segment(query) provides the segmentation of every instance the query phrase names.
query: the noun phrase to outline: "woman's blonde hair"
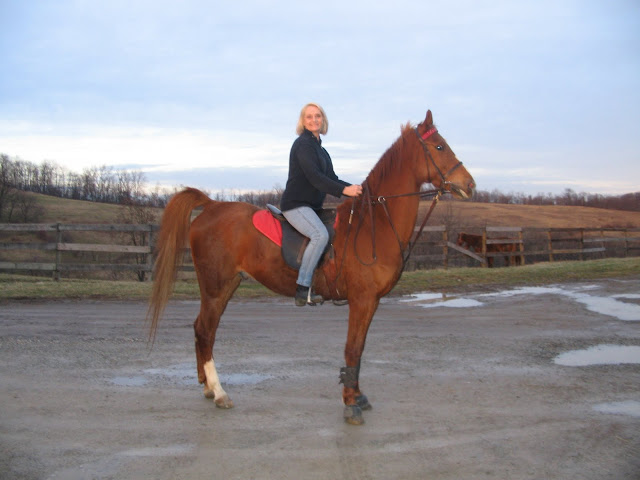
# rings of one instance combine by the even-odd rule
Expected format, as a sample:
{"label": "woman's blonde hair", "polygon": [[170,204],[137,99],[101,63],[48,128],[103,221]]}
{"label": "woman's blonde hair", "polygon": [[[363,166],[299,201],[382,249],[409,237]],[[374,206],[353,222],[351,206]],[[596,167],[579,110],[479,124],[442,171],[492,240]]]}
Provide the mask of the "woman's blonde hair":
{"label": "woman's blonde hair", "polygon": [[296,132],[299,136],[304,130],[304,117],[306,109],[311,106],[318,108],[321,113],[322,117],[322,126],[319,133],[325,135],[328,130],[328,120],[325,112],[321,106],[315,103],[307,103],[301,110],[300,114],[296,128]]}

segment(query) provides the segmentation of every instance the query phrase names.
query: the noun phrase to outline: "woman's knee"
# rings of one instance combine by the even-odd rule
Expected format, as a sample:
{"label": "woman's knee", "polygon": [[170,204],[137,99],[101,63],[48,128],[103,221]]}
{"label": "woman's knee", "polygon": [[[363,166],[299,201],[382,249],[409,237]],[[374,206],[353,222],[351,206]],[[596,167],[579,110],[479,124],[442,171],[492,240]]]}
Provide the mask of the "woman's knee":
{"label": "woman's knee", "polygon": [[309,239],[315,243],[325,245],[328,243],[329,239],[329,235],[327,229],[323,227],[324,228],[315,230],[313,234]]}

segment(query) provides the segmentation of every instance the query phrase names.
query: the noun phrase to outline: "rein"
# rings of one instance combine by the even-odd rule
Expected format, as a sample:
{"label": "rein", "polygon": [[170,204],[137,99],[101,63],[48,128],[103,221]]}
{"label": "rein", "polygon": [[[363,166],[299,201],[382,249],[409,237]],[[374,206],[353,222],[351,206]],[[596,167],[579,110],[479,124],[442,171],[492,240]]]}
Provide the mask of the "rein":
{"label": "rein", "polygon": [[[421,135],[415,127],[415,131],[418,139],[422,145],[429,176],[430,167],[431,163],[441,179],[442,187],[437,189],[390,195],[381,195],[373,199],[367,182],[363,182],[363,197],[356,229],[354,236],[354,251],[357,259],[363,266],[370,266],[376,263],[377,259],[376,248],[376,233],[374,207],[378,204],[382,206],[388,221],[397,240],[402,260],[402,267],[401,272],[404,270],[414,248],[422,234],[426,224],[442,195],[446,191],[445,186],[454,186],[451,182],[447,181],[447,177],[462,165],[460,161],[444,174],[434,160],[425,141],[429,137],[437,132],[436,127],[432,127]],[[413,240],[410,239],[405,249],[387,207],[387,200],[392,198],[409,197],[409,196],[434,197],[428,211],[416,233]],[[372,262],[365,262],[360,258],[357,248],[357,240],[364,218],[367,213],[371,224],[372,252]],[[357,199],[353,197],[343,252],[335,281],[335,289],[337,293],[337,283],[342,272],[353,221]]]}
{"label": "rein", "polygon": [[[402,260],[402,267],[401,272],[404,271],[413,249],[421,236],[428,220],[443,193],[443,189],[432,190],[385,196],[380,196],[375,200],[370,202],[370,211],[372,211],[372,207],[378,204],[382,205],[383,209],[398,243]],[[428,211],[423,220],[413,239],[408,242],[406,249],[403,248],[402,242],[398,233],[387,206],[387,199],[400,197],[417,196],[424,197],[433,197],[433,200]],[[371,265],[377,261],[375,241],[375,223],[372,217],[371,222],[372,228],[372,255],[373,261],[367,264],[361,260],[358,254],[354,238],[354,250],[359,261],[364,265]]]}
{"label": "rein", "polygon": [[[378,259],[376,252],[376,233],[375,216],[372,211],[376,205],[381,205],[396,238],[402,259],[402,272],[405,268],[413,250],[421,236],[424,229],[447,185],[453,185],[446,178],[461,166],[463,162],[459,162],[443,174],[427,147],[426,140],[438,131],[436,127],[432,127],[421,135],[416,127],[415,131],[423,150],[428,171],[433,167],[439,175],[442,185],[440,189],[429,190],[391,195],[381,195],[372,200],[369,186],[365,180],[363,184],[362,201],[360,209],[358,222],[353,240],[353,247],[356,257],[361,265],[368,266],[373,265]],[[387,206],[387,200],[391,198],[410,197],[410,196],[433,197],[430,207],[412,241],[410,238],[407,246],[403,248],[402,242]],[[371,224],[371,262],[364,262],[358,253],[357,240],[364,218],[367,213]],[[345,247],[342,252],[342,257],[336,279],[336,285],[341,273],[345,257],[355,210],[356,200],[354,197],[351,204],[351,208],[345,241]]]}

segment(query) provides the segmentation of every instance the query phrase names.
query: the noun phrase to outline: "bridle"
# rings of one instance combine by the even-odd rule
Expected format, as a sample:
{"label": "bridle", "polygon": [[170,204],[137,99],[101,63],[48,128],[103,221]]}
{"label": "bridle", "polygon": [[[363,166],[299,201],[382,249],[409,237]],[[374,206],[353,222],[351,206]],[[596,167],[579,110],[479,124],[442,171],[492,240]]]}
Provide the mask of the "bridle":
{"label": "bridle", "polygon": [[[428,138],[437,132],[437,128],[433,126],[421,135],[416,127],[415,132],[423,148],[424,153],[427,160],[427,166],[429,177],[431,177],[430,173],[429,160],[440,177],[442,186],[440,190],[448,190],[443,187],[449,186],[449,189],[453,188],[456,189],[455,185],[448,181],[447,182],[447,177],[464,164],[460,161],[452,167],[444,175],[434,160],[428,148],[426,141]],[[435,148],[440,148],[440,145]]]}
{"label": "bridle", "polygon": [[[398,243],[402,260],[402,272],[405,268],[412,251],[420,237],[426,224],[441,196],[445,193],[458,188],[447,179],[454,171],[463,165],[461,160],[444,174],[433,158],[425,141],[438,131],[433,126],[421,135],[416,127],[414,130],[422,146],[429,178],[431,178],[431,164],[440,177],[441,185],[439,189],[435,189],[392,195],[381,195],[373,199],[367,182],[363,182],[363,199],[361,204],[358,224],[354,236],[354,251],[356,256],[361,264],[367,266],[375,264],[377,260],[376,250],[375,219],[373,209],[377,204],[382,205],[383,209]],[[409,240],[405,249],[387,207],[387,200],[391,198],[407,197],[409,196],[419,196],[423,198],[433,198],[431,205],[414,238]],[[357,250],[357,239],[366,213],[367,209],[371,227],[372,249],[372,262],[366,262],[361,259]],[[343,266],[357,198],[353,198],[352,203],[341,263],[336,278],[336,286]]]}

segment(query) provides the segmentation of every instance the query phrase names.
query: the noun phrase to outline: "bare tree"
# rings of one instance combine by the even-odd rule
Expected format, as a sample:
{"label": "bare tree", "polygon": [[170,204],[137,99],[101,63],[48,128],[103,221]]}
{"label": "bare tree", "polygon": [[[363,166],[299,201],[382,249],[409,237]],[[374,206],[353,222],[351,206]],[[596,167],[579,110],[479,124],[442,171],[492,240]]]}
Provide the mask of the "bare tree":
{"label": "bare tree", "polygon": [[[126,224],[145,225],[156,224],[159,220],[160,214],[158,210],[146,204],[136,203],[130,200],[120,211],[118,215],[118,222]],[[133,246],[151,246],[151,232],[136,232],[132,231],[125,235]],[[146,265],[149,254],[135,254],[135,260],[137,265]],[[139,281],[145,281],[148,273],[142,270],[137,270],[137,277]]]}

